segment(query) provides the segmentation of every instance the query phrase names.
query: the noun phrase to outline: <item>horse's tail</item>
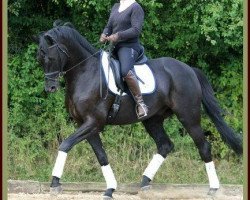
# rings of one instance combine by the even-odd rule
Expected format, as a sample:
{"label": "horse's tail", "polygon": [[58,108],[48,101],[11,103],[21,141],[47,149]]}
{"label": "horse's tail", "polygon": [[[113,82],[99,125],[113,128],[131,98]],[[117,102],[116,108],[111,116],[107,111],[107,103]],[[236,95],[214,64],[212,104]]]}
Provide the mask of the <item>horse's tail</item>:
{"label": "horse's tail", "polygon": [[202,102],[204,106],[205,110],[215,125],[220,134],[223,141],[227,144],[238,154],[242,154],[243,152],[242,141],[242,137],[240,137],[240,135],[235,134],[233,130],[228,126],[221,115],[221,110],[216,99],[214,95],[214,92],[211,85],[204,74],[203,75],[202,71],[196,68],[193,68],[194,71],[200,83],[202,91]]}

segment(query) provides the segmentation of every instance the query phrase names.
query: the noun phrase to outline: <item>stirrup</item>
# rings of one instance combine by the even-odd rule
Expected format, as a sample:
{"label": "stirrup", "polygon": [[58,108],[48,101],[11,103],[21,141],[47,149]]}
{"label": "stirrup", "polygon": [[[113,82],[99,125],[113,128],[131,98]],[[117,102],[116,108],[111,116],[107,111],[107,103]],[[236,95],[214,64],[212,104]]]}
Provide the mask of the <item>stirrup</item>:
{"label": "stirrup", "polygon": [[[134,110],[136,110],[137,118],[140,119],[144,117],[146,117],[148,112],[145,111],[149,111],[145,109],[145,107],[148,108],[148,106],[144,103],[139,103],[139,105],[136,105],[136,109]],[[144,115],[140,116],[139,117],[139,113],[137,111],[139,106],[141,106],[144,112]]]}

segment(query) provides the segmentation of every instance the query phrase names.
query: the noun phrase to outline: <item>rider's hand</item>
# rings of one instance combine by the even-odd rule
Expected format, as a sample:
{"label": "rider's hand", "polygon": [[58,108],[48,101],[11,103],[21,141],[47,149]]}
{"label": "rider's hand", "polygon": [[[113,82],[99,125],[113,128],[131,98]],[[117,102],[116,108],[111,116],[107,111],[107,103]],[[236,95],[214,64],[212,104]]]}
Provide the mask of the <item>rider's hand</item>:
{"label": "rider's hand", "polygon": [[107,40],[114,43],[118,41],[119,39],[118,33],[114,34],[113,34],[108,37],[107,36]]}
{"label": "rider's hand", "polygon": [[99,40],[102,44],[103,43],[107,41],[107,36],[106,35],[102,33]]}

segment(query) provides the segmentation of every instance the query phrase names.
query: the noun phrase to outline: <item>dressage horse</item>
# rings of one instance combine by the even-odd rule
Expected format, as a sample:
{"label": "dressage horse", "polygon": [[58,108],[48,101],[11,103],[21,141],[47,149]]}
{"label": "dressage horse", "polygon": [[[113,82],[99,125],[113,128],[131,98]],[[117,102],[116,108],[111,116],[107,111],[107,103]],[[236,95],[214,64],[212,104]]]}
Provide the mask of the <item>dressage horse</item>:
{"label": "dressage horse", "polygon": [[173,144],[163,127],[164,119],[175,114],[193,140],[199,152],[201,158],[205,163],[210,186],[209,193],[214,193],[220,186],[212,158],[211,153],[211,146],[207,140],[201,126],[201,104],[203,104],[205,110],[219,132],[224,142],[238,154],[242,154],[243,149],[241,137],[233,132],[233,130],[226,124],[221,115],[221,111],[219,107],[212,88],[204,74],[198,68],[193,68],[173,58],[165,57],[154,59],[149,59],[147,63],[154,75],[156,83],[156,88],[154,92],[143,96],[146,104],[149,108],[149,112],[146,117],[138,120],[134,108],[134,101],[130,95],[125,95],[121,97],[121,106],[115,118],[108,119],[108,113],[113,104],[115,97],[109,93],[104,99],[100,94],[100,89],[107,91],[107,85],[104,79],[100,79],[100,60],[101,50],[96,49],[73,27],[69,25],[64,25],[60,26],[56,26],[51,29],[40,34],[37,38],[39,45],[37,54],[37,58],[43,68],[45,75],[45,90],[48,92],[55,92],[59,87],[59,77],[63,75],[66,83],[66,92],[65,99],[66,107],[69,113],[79,126],[77,130],[67,138],[60,144],[57,158],[52,173],[51,192],[62,192],[60,181],[67,155],[73,146],[86,139],[91,146],[97,158],[107,185],[103,199],[112,199],[112,195],[117,186],[117,182],[107,158],[99,133],[103,131],[105,125],[122,125],[135,123],[141,121],[149,135],[152,137],[156,144],[158,150],[145,170],[142,177],[141,189],[146,189],[150,188],[150,182],[167,156],[173,148]]}

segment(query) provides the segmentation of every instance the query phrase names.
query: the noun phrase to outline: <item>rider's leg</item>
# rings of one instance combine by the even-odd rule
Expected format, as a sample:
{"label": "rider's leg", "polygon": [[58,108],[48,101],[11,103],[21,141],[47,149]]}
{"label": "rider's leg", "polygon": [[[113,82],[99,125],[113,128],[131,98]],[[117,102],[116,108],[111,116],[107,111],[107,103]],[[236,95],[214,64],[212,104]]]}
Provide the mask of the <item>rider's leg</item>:
{"label": "rider's leg", "polygon": [[119,49],[117,53],[119,60],[121,64],[121,69],[122,75],[127,84],[130,91],[137,105],[136,104],[136,109],[137,117],[140,118],[146,116],[147,116],[148,110],[148,109],[143,100],[142,96],[137,79],[133,72],[130,70],[132,69],[136,59],[138,57],[138,53],[134,49],[125,47],[123,47]]}
{"label": "rider's leg", "polygon": [[131,70],[133,68],[135,61],[136,60],[138,56],[138,52],[136,51],[132,48],[124,47],[122,47],[118,49],[117,54],[119,60],[121,64],[121,73],[122,77],[124,77],[128,74],[129,70]]}

